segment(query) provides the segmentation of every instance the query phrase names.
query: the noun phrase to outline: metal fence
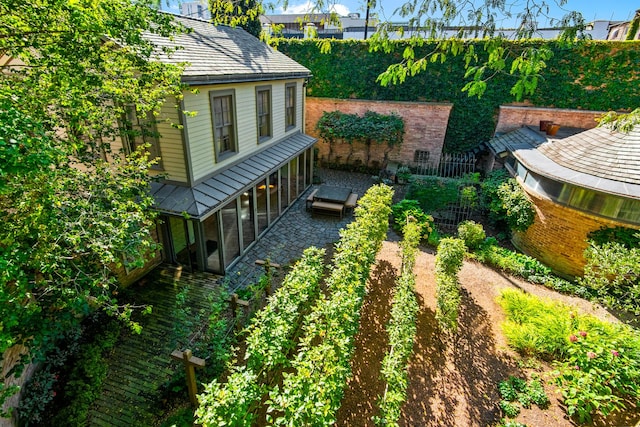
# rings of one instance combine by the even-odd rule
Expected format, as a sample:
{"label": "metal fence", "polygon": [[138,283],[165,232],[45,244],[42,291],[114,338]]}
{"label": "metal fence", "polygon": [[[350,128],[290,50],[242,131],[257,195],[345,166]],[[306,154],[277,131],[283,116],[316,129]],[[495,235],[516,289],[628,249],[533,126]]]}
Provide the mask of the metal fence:
{"label": "metal fence", "polygon": [[460,178],[475,171],[476,157],[472,154],[455,154],[443,153],[439,159],[430,159],[429,156],[417,156],[414,160],[414,166],[415,174],[419,175],[436,176],[450,178]]}
{"label": "metal fence", "polygon": [[475,172],[476,157],[472,154],[442,154],[440,159],[430,159],[428,155],[415,156],[413,170],[415,174],[414,179],[420,180],[420,176],[448,179],[459,179],[458,188],[458,197],[456,201],[445,206],[432,213],[435,223],[441,231],[455,232],[460,222],[470,219],[477,204],[479,195],[478,189],[473,180],[464,178]]}

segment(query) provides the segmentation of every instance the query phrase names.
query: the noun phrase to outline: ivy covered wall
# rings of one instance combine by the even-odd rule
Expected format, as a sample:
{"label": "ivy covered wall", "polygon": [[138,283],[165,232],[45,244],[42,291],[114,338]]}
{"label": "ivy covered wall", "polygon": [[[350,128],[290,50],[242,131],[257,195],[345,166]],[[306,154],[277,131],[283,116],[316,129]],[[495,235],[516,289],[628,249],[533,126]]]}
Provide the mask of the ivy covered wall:
{"label": "ivy covered wall", "polygon": [[[494,78],[482,98],[470,97],[460,90],[466,82],[462,58],[451,58],[444,63],[430,63],[426,71],[414,77],[409,77],[402,85],[383,87],[375,80],[390,65],[401,60],[404,44],[399,40],[396,50],[390,54],[368,52],[368,42],[355,40],[333,40],[330,54],[322,54],[316,40],[279,40],[278,49],[311,70],[313,74],[307,88],[307,96],[332,98],[405,101],[449,102],[453,104],[445,141],[445,150],[449,152],[465,151],[490,138],[495,128],[499,105],[515,103],[515,99],[509,92],[516,79],[508,74],[499,75]],[[592,110],[627,110],[640,106],[640,41],[616,42],[588,41],[569,48],[554,41],[536,41],[535,43],[547,43],[555,51],[535,94],[524,101],[527,105]],[[434,48],[428,44],[416,50],[416,56]],[[483,41],[474,41],[477,52],[484,52]]]}

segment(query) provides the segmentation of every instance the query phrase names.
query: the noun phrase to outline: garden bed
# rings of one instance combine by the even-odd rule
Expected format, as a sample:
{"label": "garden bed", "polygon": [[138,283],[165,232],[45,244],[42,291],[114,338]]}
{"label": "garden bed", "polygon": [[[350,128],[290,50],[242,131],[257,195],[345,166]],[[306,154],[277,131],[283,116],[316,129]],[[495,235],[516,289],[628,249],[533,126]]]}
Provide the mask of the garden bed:
{"label": "garden bed", "polygon": [[[522,410],[516,420],[529,426],[576,426],[567,416],[555,392],[556,387],[546,375],[552,368],[541,362],[524,359],[509,349],[500,325],[504,319],[504,312],[495,300],[501,290],[508,287],[519,289],[544,298],[550,298],[576,306],[583,312],[612,321],[616,321],[607,311],[579,298],[563,295],[538,285],[534,285],[493,270],[475,262],[465,262],[459,277],[463,289],[458,334],[451,340],[444,339],[439,332],[435,316],[435,277],[434,273],[435,253],[424,247],[418,255],[414,271],[416,275],[416,289],[421,309],[418,318],[414,355],[410,362],[407,401],[403,407],[400,426],[480,426],[497,425],[502,415],[498,403],[500,399],[497,384],[512,375],[526,377],[537,374],[547,381],[546,390],[551,402],[548,409],[543,410],[536,407]],[[387,349],[385,326],[388,320],[391,291],[400,263],[398,243],[399,238],[392,231],[384,244],[370,278],[369,291],[363,307],[361,327],[356,339],[356,353],[352,363],[353,377],[348,386],[339,412],[337,426],[374,426],[372,419],[376,412],[378,396],[384,392],[384,384],[380,379],[380,363]],[[640,418],[636,408],[624,414],[613,414],[606,419],[596,419],[592,425],[603,426],[634,425]]]}

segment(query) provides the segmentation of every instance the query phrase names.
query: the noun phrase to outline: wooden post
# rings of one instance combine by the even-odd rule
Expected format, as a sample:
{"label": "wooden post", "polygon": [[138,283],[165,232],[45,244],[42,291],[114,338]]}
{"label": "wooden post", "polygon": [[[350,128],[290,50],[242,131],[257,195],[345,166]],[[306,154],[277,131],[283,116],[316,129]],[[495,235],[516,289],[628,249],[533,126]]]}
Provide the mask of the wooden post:
{"label": "wooden post", "polygon": [[256,260],[255,263],[256,265],[263,266],[265,271],[266,276],[269,278],[268,285],[265,291],[267,297],[272,294],[272,283],[271,279],[272,273],[271,268],[281,268],[280,264],[270,262],[268,258],[265,260]]}
{"label": "wooden post", "polygon": [[197,386],[194,367],[201,368],[205,366],[205,360],[197,357],[192,356],[192,350],[188,349],[184,351],[174,350],[171,355],[172,358],[178,360],[182,360],[185,368],[187,385],[191,403],[193,407],[197,407],[198,405],[196,394],[197,394]]}
{"label": "wooden post", "polygon": [[244,300],[240,299],[236,293],[233,293],[229,298],[232,314],[235,324],[236,329],[239,330],[241,326],[240,322],[238,318],[237,313],[238,306],[244,307],[245,312],[245,316],[249,306],[249,302]]}

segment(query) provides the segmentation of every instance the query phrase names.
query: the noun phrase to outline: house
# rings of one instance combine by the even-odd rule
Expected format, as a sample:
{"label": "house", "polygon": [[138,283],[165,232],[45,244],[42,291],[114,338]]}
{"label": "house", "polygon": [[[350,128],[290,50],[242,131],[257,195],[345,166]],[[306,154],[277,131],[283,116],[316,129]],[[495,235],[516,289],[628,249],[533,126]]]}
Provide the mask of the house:
{"label": "house", "polygon": [[599,127],[585,130],[563,126],[556,135],[551,136],[530,125],[497,135],[488,144],[493,153],[517,180],[534,204],[536,212],[535,222],[527,231],[514,233],[512,240],[515,246],[525,253],[538,259],[563,276],[581,276],[585,263],[583,254],[587,246],[587,234],[600,228],[621,226],[640,229],[640,125],[628,133],[617,132],[605,127]]}
{"label": "house", "polygon": [[[334,16],[330,13],[315,13],[311,14],[279,14],[261,15],[260,20],[265,31],[272,31],[271,26],[279,27],[278,33],[283,37],[288,38],[307,38],[311,36],[322,38],[349,39],[363,39],[364,37],[366,20],[361,18],[359,13],[351,13],[346,16]],[[373,34],[376,30],[377,20],[372,18],[369,22],[368,33]],[[312,32],[308,33],[311,27]],[[339,21],[339,24],[333,20]]]}
{"label": "house", "polygon": [[[214,25],[200,20],[176,16],[176,21],[192,29],[191,33],[178,35],[172,40],[156,35],[146,35],[158,47],[157,60],[170,63],[188,62],[181,79],[189,87],[175,109],[176,100],[168,100],[153,125],[158,132],[141,134],[151,146],[148,151],[159,160],[154,173],[161,174],[161,179],[150,186],[160,218],[157,233],[163,244],[165,261],[178,263],[187,268],[222,274],[275,222],[312,182],[314,138],[304,134],[304,108],[305,82],[310,76],[309,70],[281,53],[276,51],[241,29]],[[147,118],[128,117],[129,126],[140,126]],[[161,48],[183,47],[169,57]],[[129,140],[129,145],[140,142]]]}
{"label": "house", "polygon": [[[627,21],[617,22],[611,24],[608,29],[607,40],[613,40],[618,41],[630,39],[631,40],[640,40],[640,26],[638,26],[638,22],[640,19],[640,9],[635,11],[634,17],[631,21]],[[629,34],[629,31],[634,31],[634,34]]]}

